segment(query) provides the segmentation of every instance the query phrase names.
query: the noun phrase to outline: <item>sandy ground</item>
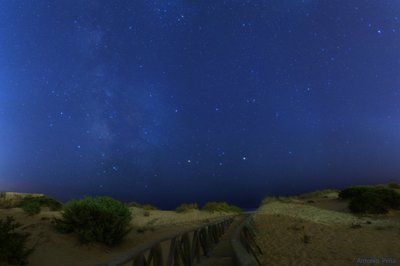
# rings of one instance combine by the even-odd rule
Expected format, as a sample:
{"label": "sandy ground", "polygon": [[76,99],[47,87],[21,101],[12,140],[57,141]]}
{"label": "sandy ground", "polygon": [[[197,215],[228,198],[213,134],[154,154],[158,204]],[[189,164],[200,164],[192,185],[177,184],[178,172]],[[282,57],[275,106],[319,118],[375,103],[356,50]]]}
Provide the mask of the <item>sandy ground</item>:
{"label": "sandy ground", "polygon": [[[256,240],[265,255],[260,256],[263,265],[302,265],[306,266],[321,265],[336,265],[340,266],[353,265],[400,265],[400,211],[392,211],[387,215],[358,217],[351,214],[347,208],[347,202],[342,201],[331,195],[331,197],[296,200],[290,203],[278,202],[273,202],[260,207],[253,219],[259,232]],[[366,263],[368,259],[375,259],[374,263]],[[313,203],[307,203],[310,199]],[[358,225],[356,229],[354,225]]]}
{"label": "sandy ground", "polygon": [[33,216],[27,216],[20,208],[4,209],[0,209],[0,219],[8,216],[12,216],[23,225],[24,230],[32,234],[30,238],[29,247],[35,247],[34,251],[29,257],[29,265],[34,266],[64,266],[95,265],[106,262],[113,259],[130,252],[132,248],[142,243],[185,230],[222,218],[223,214],[211,213],[194,210],[187,213],[177,213],[174,211],[162,211],[158,210],[146,211],[138,208],[132,207],[133,218],[131,223],[134,229],[129,233],[121,244],[112,248],[99,244],[81,244],[74,235],[60,233],[55,230],[51,222],[53,217],[60,217],[59,212],[53,212],[43,209],[40,214]]}

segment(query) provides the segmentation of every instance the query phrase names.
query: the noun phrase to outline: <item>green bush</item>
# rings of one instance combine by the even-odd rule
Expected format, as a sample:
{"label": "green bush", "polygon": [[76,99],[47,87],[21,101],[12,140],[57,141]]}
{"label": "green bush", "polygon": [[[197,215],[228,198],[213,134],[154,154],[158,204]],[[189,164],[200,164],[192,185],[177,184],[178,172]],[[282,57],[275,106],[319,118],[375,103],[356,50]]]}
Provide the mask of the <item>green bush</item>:
{"label": "green bush", "polygon": [[98,197],[94,199],[90,197],[86,197],[80,200],[72,200],[65,205],[62,211],[62,219],[55,219],[56,228],[60,231],[66,233],[76,233],[82,242],[99,242],[110,246],[118,244],[131,229],[130,226],[132,215],[128,207],[127,207],[122,203],[109,197]]}
{"label": "green bush", "polygon": [[242,211],[239,207],[232,205],[227,204],[229,203],[223,202],[208,202],[203,206],[202,210],[212,212],[219,212],[238,213],[242,213]]}
{"label": "green bush", "polygon": [[392,189],[379,186],[373,187],[351,187],[341,191],[338,196],[343,199],[350,199],[349,208],[352,212],[359,213],[375,213],[375,214],[388,212],[388,208],[396,209],[400,209],[400,194]]}
{"label": "green bush", "polygon": [[199,208],[197,203],[182,203],[181,205],[176,208],[176,212],[180,213],[187,212],[193,210],[198,210]]}
{"label": "green bush", "polygon": [[36,214],[40,213],[41,209],[41,207],[39,202],[31,201],[33,202],[27,202],[20,207],[27,213],[27,214],[31,216]]}
{"label": "green bush", "polygon": [[5,220],[0,219],[0,265],[4,265],[2,264],[5,263],[12,265],[27,265],[27,257],[32,253],[33,249],[26,248],[26,244],[30,234],[16,231],[21,225],[18,223],[16,223],[13,217],[8,216]]}

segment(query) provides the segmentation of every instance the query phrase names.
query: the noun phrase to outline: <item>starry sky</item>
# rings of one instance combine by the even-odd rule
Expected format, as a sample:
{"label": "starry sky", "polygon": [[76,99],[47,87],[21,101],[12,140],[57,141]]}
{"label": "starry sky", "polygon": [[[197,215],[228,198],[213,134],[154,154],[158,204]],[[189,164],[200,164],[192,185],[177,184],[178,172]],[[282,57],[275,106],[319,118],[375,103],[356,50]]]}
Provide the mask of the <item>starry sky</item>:
{"label": "starry sky", "polygon": [[0,0],[0,191],[43,192],[64,201],[86,195],[109,195],[120,200],[151,203],[163,208],[173,208],[182,202],[199,202],[222,200],[247,208],[257,207],[262,198],[269,195],[289,195],[322,188],[341,188],[352,184],[383,183],[400,178],[400,1],[340,0],[263,0],[255,1],[175,0],[99,1],[83,0],[38,1]]}

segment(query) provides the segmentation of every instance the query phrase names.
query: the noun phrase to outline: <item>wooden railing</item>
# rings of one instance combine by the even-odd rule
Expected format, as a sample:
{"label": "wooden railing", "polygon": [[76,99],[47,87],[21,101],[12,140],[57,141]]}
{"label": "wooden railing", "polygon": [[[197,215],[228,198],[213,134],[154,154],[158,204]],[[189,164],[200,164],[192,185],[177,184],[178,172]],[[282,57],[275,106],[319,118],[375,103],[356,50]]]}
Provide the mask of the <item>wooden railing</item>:
{"label": "wooden railing", "polygon": [[100,265],[103,266],[118,266],[122,265],[145,266],[153,265],[154,266],[190,266],[194,265],[195,260],[199,263],[202,256],[209,257],[209,251],[217,244],[219,240],[233,220],[235,216],[231,216],[222,220],[201,226],[195,229],[187,230],[181,233],[165,237],[136,247],[128,254],[113,261]]}
{"label": "wooden railing", "polygon": [[255,239],[257,231],[253,223],[251,216],[249,216],[243,223],[236,228],[230,239],[232,248],[233,248],[235,257],[235,264],[239,266],[258,266],[262,265],[258,257],[258,256],[263,254],[262,251],[256,242]]}

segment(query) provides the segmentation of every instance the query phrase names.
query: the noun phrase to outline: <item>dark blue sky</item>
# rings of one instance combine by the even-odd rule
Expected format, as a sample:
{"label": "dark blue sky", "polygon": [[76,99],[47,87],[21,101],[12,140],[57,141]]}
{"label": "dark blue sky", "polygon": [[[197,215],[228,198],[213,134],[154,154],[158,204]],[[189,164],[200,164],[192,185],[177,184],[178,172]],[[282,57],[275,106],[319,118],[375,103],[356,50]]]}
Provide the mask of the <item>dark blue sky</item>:
{"label": "dark blue sky", "polygon": [[245,207],[257,206],[261,198],[268,195],[288,194],[329,187],[339,188],[352,184],[377,183],[400,179],[400,4],[396,1],[319,1],[307,0],[245,1],[185,0],[121,1],[3,1],[0,5],[0,190],[43,192],[62,200],[85,195],[109,195],[122,200],[149,202],[162,207],[174,207],[181,202],[224,200]]}

